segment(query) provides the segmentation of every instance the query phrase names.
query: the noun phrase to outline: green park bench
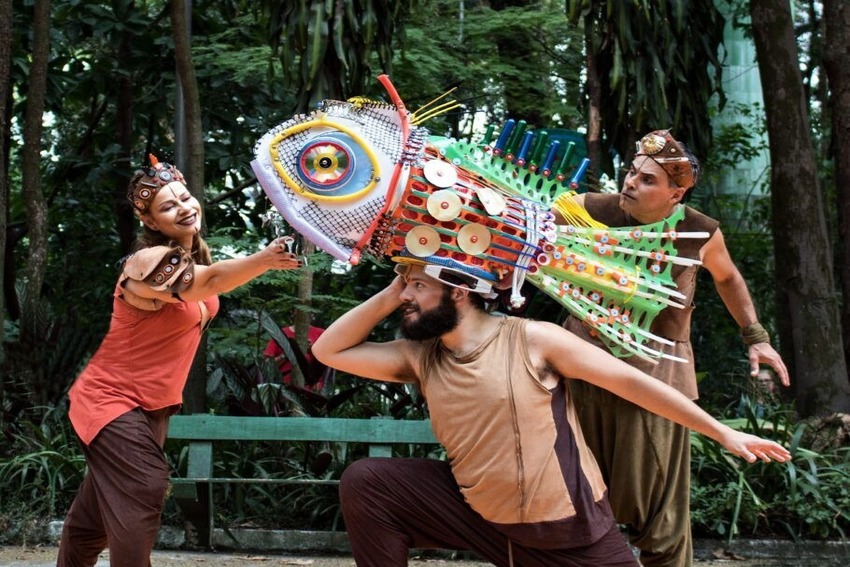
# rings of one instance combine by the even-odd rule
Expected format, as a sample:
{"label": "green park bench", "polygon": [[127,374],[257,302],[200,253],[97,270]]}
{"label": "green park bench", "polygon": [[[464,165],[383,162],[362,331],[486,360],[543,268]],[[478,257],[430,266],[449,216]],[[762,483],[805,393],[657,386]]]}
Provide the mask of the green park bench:
{"label": "green park bench", "polygon": [[171,416],[167,438],[171,440],[188,442],[186,476],[172,478],[172,495],[183,512],[186,520],[195,527],[194,543],[212,549],[214,520],[213,489],[214,484],[237,483],[317,484],[339,484],[339,479],[222,478],[214,476],[213,449],[215,442],[228,441],[264,441],[287,442],[318,441],[367,444],[369,457],[392,457],[394,445],[437,445],[429,420],[397,420],[386,418],[363,419],[306,417],[249,417],[195,414]]}

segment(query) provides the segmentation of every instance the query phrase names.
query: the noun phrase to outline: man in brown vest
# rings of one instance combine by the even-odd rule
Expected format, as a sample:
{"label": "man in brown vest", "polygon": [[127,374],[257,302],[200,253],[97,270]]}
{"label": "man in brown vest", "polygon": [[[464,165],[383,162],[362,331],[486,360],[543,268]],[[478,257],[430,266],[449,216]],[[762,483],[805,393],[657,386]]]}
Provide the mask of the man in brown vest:
{"label": "man in brown vest", "polygon": [[[636,563],[616,525],[605,496],[606,490],[597,463],[586,446],[564,376],[585,380],[717,440],[734,453],[751,461],[788,460],[789,452],[776,443],[736,431],[714,420],[684,395],[551,323],[490,314],[484,307],[489,285],[461,269],[417,261],[400,267],[400,275],[390,285],[334,322],[312,346],[317,359],[342,371],[366,378],[417,385],[427,403],[435,436],[445,448],[448,461],[429,459],[359,459],[341,476],[340,501],[357,567],[398,567],[407,565],[409,548],[470,549],[497,566],[548,567],[632,566]],[[400,308],[402,339],[381,343],[367,341],[373,329]]]}
{"label": "man in brown vest", "polygon": [[[690,485],[690,444],[688,430],[591,384],[574,380],[571,385],[587,442],[597,458],[609,491],[609,498],[617,522],[628,525],[630,542],[641,550],[640,560],[645,567],[687,567],[693,563],[689,503]],[[681,203],[699,179],[699,163],[684,145],[674,139],[668,130],[650,132],[637,143],[637,150],[619,194],[582,194],[577,199],[594,219],[610,227],[625,227],[655,223],[672,216],[684,207],[684,218],[668,230],[708,232],[709,237],[702,239],[681,239],[676,242],[678,256],[699,259],[712,276],[716,288],[729,312],[742,330],[743,342],[748,345],[751,376],[757,376],[760,362],[774,367],[783,385],[789,386],[788,372],[778,353],[771,347],[768,334],[760,324],[744,280],[730,257],[718,222]],[[673,346],[652,342],[647,346],[692,362],[684,363],[663,359],[655,365],[634,357],[625,361],[694,400],[698,398],[697,385],[690,339],[690,322],[698,266],[674,266],[672,274],[679,291],[686,296],[685,309],[665,308],[653,322],[650,332],[673,341]],[[603,347],[579,320],[569,317],[563,326],[588,341]]]}

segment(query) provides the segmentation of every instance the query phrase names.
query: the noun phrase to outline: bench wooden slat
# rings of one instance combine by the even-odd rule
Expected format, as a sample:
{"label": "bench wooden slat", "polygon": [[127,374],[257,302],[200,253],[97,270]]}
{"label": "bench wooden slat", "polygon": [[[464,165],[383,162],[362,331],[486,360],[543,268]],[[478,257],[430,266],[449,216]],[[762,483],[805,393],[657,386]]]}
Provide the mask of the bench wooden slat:
{"label": "bench wooden slat", "polygon": [[375,444],[421,443],[436,444],[429,420],[360,419],[295,417],[258,417],[220,416],[201,414],[171,416],[168,435],[172,439],[197,440],[241,440],[361,442]]}

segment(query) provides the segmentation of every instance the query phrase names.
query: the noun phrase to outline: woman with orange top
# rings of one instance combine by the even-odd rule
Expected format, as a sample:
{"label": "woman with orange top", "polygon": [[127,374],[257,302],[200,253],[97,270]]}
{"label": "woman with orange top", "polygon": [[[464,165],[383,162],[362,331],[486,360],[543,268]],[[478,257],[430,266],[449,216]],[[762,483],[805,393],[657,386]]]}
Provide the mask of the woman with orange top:
{"label": "woman with orange top", "polygon": [[295,269],[302,264],[279,239],[250,256],[212,263],[209,248],[201,237],[201,204],[187,189],[183,175],[175,166],[151,158],[152,166],[137,171],[129,183],[128,197],[144,227],[133,253],[125,259],[114,292],[112,317],[108,334],[70,390],[70,420],[81,441],[88,471],[64,523],[57,565],[61,567],[94,566],[101,551],[108,547],[111,567],[150,567],[150,555],[161,523],[160,519],[170,472],[162,451],[170,416],[180,409],[182,394],[202,333],[219,309],[218,295],[244,284],[271,269]]}

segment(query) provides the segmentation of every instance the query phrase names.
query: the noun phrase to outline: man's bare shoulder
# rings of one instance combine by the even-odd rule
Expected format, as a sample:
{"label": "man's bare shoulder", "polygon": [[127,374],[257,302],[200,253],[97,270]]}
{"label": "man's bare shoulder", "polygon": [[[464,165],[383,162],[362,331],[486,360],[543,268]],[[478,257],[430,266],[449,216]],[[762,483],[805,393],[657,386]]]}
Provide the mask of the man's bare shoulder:
{"label": "man's bare shoulder", "polygon": [[527,320],[525,330],[527,340],[530,346],[548,344],[555,342],[569,341],[574,335],[562,327],[554,323],[544,321],[532,320]]}

